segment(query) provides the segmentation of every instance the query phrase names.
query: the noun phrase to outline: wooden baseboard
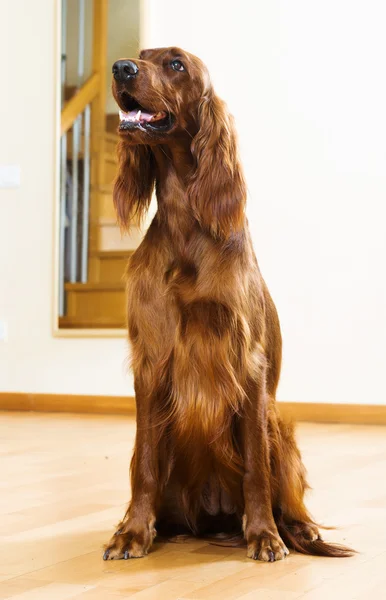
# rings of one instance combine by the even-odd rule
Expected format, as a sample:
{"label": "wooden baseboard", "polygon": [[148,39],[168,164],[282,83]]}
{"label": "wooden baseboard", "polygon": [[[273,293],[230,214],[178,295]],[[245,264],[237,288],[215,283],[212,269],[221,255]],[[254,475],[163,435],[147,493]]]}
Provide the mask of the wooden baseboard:
{"label": "wooden baseboard", "polygon": [[[0,410],[83,413],[100,414],[135,415],[135,401],[134,397],[110,396],[98,396],[26,393],[11,393],[1,392],[0,397]],[[386,405],[329,404],[285,402],[279,402],[280,412],[284,418],[300,421],[334,423],[369,424],[386,425]]]}
{"label": "wooden baseboard", "polygon": [[6,393],[2,392],[0,395],[0,410],[51,412],[89,413],[98,414],[112,414],[131,415],[135,414],[135,399],[132,397],[110,396],[99,396],[77,395],[55,394],[21,393]]}
{"label": "wooden baseboard", "polygon": [[314,403],[279,402],[280,412],[283,417],[297,421],[328,423],[366,424],[377,425],[386,425],[386,405],[371,405]]}

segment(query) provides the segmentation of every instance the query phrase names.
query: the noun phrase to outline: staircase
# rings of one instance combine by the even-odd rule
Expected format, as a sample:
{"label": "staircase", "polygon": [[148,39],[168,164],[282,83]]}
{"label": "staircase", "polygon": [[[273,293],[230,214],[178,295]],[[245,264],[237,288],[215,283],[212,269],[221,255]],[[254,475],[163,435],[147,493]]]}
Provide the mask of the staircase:
{"label": "staircase", "polygon": [[[62,45],[61,96],[62,101],[61,122],[60,162],[61,168],[59,218],[59,289],[58,300],[59,328],[69,329],[126,328],[125,272],[127,261],[141,240],[142,235],[138,227],[134,224],[129,235],[122,235],[118,226],[112,198],[114,179],[118,168],[116,150],[117,143],[118,111],[113,114],[106,114],[107,68],[107,21],[109,4],[108,0],[92,0],[92,19],[86,20],[84,0],[73,3],[62,0]],[[71,85],[67,75],[67,29],[74,36],[73,13],[77,10],[76,85]],[[88,72],[85,66],[86,38],[91,40],[91,45],[87,51],[90,68]],[[75,80],[72,74],[71,83]]]}
{"label": "staircase", "polygon": [[[104,139],[102,182],[99,186],[99,193],[95,196],[97,201],[91,212],[90,229],[90,245],[88,267],[88,283],[65,283],[66,301],[66,315],[59,318],[59,327],[64,328],[88,329],[93,328],[126,328],[125,282],[124,278],[127,262],[137,244],[135,227],[133,237],[122,236],[117,224],[112,195],[113,182],[117,167],[116,148],[118,137],[116,132],[118,118],[115,114],[106,116],[106,128]],[[82,143],[78,159],[82,160]],[[68,159],[72,158],[70,149]],[[71,150],[71,136],[69,147]]]}
{"label": "staircase", "polygon": [[126,328],[126,322],[125,281],[124,276],[127,262],[133,251],[127,250],[110,251],[106,250],[90,251],[89,278],[87,283],[65,283],[66,297],[66,315],[60,318],[59,325],[64,328]]}

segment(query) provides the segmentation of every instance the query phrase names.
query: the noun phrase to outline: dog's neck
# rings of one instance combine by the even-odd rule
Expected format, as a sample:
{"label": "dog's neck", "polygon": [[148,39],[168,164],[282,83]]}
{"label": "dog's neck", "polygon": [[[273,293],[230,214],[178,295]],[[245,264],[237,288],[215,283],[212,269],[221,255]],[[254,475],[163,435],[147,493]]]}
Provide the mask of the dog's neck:
{"label": "dog's neck", "polygon": [[192,235],[193,231],[197,229],[197,224],[190,206],[187,192],[189,181],[194,165],[194,160],[190,148],[191,140],[182,138],[169,145],[160,145],[152,147],[156,162],[156,191],[158,207],[158,217],[167,230],[179,250],[185,249],[187,243]]}
{"label": "dog's neck", "polygon": [[157,166],[157,184],[162,191],[166,193],[166,180],[169,184],[171,177],[177,179],[181,187],[181,191],[186,190],[187,184],[193,168],[194,162],[190,147],[192,143],[190,139],[182,138],[170,144],[164,144],[152,147],[153,154],[154,154]]}

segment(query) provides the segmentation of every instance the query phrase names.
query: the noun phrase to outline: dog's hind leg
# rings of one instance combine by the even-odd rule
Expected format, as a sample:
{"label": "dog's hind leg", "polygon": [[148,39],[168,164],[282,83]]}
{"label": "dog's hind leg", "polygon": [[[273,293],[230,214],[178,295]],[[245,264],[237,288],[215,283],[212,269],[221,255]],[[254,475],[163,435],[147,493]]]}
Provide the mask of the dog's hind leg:
{"label": "dog's hind leg", "polygon": [[297,446],[294,434],[293,425],[283,422],[277,412],[276,406],[272,403],[270,408],[269,429],[270,452],[271,458],[271,487],[273,494],[275,520],[282,539],[291,548],[302,553],[322,556],[339,557],[351,556],[354,552],[350,549],[336,544],[325,543],[321,538],[317,524],[310,515],[304,503],[304,495],[308,488],[306,477],[306,471],[302,461],[300,452]]}

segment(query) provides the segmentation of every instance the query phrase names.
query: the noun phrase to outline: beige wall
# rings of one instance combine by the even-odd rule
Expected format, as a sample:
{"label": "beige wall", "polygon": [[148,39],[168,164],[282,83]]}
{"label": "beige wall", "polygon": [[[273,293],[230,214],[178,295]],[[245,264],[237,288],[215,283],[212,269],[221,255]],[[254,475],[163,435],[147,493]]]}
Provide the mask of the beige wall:
{"label": "beige wall", "polygon": [[386,117],[385,38],[386,4],[380,0],[270,1],[197,0],[175,4],[174,0],[149,0],[151,11],[149,42],[154,46],[179,45],[198,55],[208,64],[219,93],[228,103],[236,117],[249,189],[249,219],[254,242],[261,268],[279,309],[284,337],[284,363],[279,397],[285,400],[323,402],[386,403],[386,233]]}
{"label": "beige wall", "polygon": [[55,339],[52,334],[53,288],[53,241],[55,117],[55,53],[56,35],[55,4],[52,0],[1,0],[0,5],[0,44],[2,92],[0,98],[1,132],[0,139],[0,163],[19,163],[22,170],[22,186],[14,190],[0,190],[0,319],[8,322],[9,331],[8,342],[0,344],[0,390],[63,393],[108,394],[118,395],[132,392],[130,380],[125,379],[126,343],[124,339]]}
{"label": "beige wall", "polygon": [[[386,169],[384,148],[386,96],[383,59],[386,50],[384,32],[385,3],[374,1],[314,3],[296,0],[290,3],[243,1],[236,6],[227,0],[198,0],[176,4],[170,0],[150,0],[151,20],[146,45],[178,44],[200,55],[208,63],[219,93],[227,100],[237,120],[250,194],[249,214],[252,233],[261,267],[280,311],[284,337],[284,365],[280,396],[283,400],[326,402],[386,403],[386,385],[384,376],[386,327],[385,224]],[[7,82],[0,95],[1,132],[0,161],[22,164],[22,187],[17,190],[0,190],[0,318],[9,322],[9,342],[0,344],[0,386],[1,390],[117,394],[131,391],[130,381],[124,378],[125,342],[119,339],[53,339],[51,331],[53,256],[54,100],[54,74],[55,20],[52,0],[3,0],[0,4],[0,30],[1,82]]]}

